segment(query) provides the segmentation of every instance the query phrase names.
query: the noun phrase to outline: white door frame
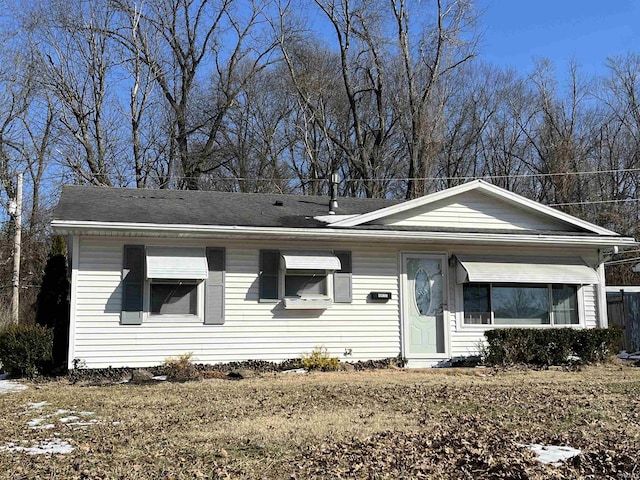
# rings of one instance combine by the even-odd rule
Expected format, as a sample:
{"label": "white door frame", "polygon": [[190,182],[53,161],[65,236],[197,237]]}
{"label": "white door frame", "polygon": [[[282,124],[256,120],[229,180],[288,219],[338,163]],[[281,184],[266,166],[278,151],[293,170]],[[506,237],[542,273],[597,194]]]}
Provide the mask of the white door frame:
{"label": "white door frame", "polygon": [[[419,252],[400,252],[400,276],[399,280],[401,324],[401,340],[402,356],[408,360],[421,361],[449,359],[451,350],[450,339],[449,302],[448,255],[445,253]],[[445,353],[431,353],[426,356],[409,356],[408,335],[409,328],[407,314],[407,302],[409,298],[408,292],[406,292],[407,279],[406,266],[406,258],[416,258],[438,259],[441,260],[443,280],[443,313],[444,341]]]}

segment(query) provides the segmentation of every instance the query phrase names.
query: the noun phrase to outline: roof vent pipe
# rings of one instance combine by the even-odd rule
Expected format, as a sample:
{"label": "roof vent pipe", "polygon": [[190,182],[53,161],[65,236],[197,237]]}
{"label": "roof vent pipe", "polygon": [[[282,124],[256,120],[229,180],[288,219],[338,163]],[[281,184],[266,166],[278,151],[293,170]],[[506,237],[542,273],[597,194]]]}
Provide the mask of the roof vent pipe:
{"label": "roof vent pipe", "polygon": [[337,173],[332,173],[330,177],[330,197],[329,214],[334,215],[338,207],[337,196],[339,177]]}

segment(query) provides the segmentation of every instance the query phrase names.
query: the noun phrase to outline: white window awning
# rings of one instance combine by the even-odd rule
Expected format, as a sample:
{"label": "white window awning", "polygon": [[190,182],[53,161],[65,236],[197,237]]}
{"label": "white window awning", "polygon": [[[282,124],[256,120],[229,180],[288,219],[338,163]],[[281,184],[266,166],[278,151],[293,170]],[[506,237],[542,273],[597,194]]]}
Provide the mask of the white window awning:
{"label": "white window awning", "polygon": [[458,255],[457,278],[458,283],[472,282],[513,283],[550,283],[582,285],[599,283],[599,278],[597,272],[578,257],[538,257],[488,256]]}
{"label": "white window awning", "polygon": [[201,247],[178,247],[156,246],[148,246],[146,249],[146,278],[151,279],[204,280],[208,278],[208,265],[206,257],[205,249]]}
{"label": "white window awning", "polygon": [[320,251],[316,252],[285,252],[281,254],[284,261],[284,265],[286,269],[309,270],[339,270],[341,267],[341,262],[332,252],[323,252]]}

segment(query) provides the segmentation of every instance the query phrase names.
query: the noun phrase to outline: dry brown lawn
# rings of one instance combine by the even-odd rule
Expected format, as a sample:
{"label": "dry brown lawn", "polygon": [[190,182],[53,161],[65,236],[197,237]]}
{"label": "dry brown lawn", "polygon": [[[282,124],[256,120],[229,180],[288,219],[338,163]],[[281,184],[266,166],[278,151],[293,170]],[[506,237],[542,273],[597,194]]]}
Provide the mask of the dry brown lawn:
{"label": "dry brown lawn", "polygon": [[[640,478],[638,447],[640,443],[640,368],[616,364],[577,371],[510,371],[484,376],[477,370],[386,370],[348,373],[274,374],[238,381],[211,379],[180,384],[164,382],[148,385],[79,386],[63,381],[32,385],[26,390],[0,396],[0,448],[9,442],[26,447],[52,438],[66,441],[76,449],[68,454],[36,455],[6,450],[0,453],[0,478],[141,478],[603,478]],[[545,466],[536,461],[534,455],[520,445],[531,443],[568,445],[584,452],[562,466]],[[27,423],[35,418],[44,418],[38,426],[53,425],[47,428],[31,428]],[[29,402],[48,402],[39,408],[29,408]]]}

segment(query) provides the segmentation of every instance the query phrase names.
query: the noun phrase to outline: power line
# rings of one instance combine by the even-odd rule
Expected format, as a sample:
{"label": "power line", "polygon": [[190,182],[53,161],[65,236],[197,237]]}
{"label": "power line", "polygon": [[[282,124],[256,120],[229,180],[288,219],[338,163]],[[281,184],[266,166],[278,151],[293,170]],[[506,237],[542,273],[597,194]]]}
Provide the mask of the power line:
{"label": "power line", "polygon": [[549,204],[547,205],[553,207],[560,206],[584,205],[599,204],[623,203],[626,202],[636,202],[640,201],[640,199],[634,198],[629,199],[625,199],[605,200],[600,200],[577,202],[569,202],[561,203]]}
{"label": "power line", "polygon": [[616,265],[628,263],[635,263],[639,261],[640,261],[640,257],[635,257],[628,259],[618,260],[607,262],[605,262],[605,265]]}
{"label": "power line", "polygon": [[[593,175],[640,172],[640,168],[627,168],[623,169],[597,170],[569,172],[509,174],[468,176],[441,176],[419,177],[396,177],[374,178],[343,178],[342,182],[378,182],[401,181],[429,181],[456,180],[499,179],[522,178],[544,178],[560,176],[570,176]],[[328,179],[323,177],[319,178],[300,177],[288,178],[260,177],[211,177],[206,174],[199,176],[190,176],[168,175],[166,176],[149,174],[143,177],[154,179],[169,179],[173,181],[180,180],[189,180],[206,179],[212,181],[281,181],[285,182],[300,181],[304,182],[319,181],[327,181]],[[64,174],[43,177],[43,180],[62,179]],[[89,175],[109,175],[109,172],[96,172]]]}
{"label": "power line", "polygon": [[[604,170],[573,172],[538,174],[494,175],[470,177],[411,177],[379,179],[371,178],[366,179],[360,178],[344,178],[342,182],[359,182],[370,181],[383,182],[406,181],[412,180],[417,181],[459,180],[493,179],[516,178],[543,177],[569,175],[590,175],[607,174],[623,172],[640,172],[640,168],[632,169]],[[302,177],[294,178],[263,178],[241,177],[216,177],[212,178],[205,175],[200,177],[172,176],[173,181],[193,179],[206,179],[212,182],[225,181],[266,182],[300,182],[325,181],[328,179],[322,178],[306,178]],[[552,207],[586,205],[591,205],[638,202],[640,199],[635,198],[627,199],[599,200],[572,202],[546,204]],[[148,176],[148,178],[159,179],[163,177],[157,176]],[[50,180],[54,177],[43,177],[43,180]],[[55,176],[56,180],[60,180],[59,176]]]}

